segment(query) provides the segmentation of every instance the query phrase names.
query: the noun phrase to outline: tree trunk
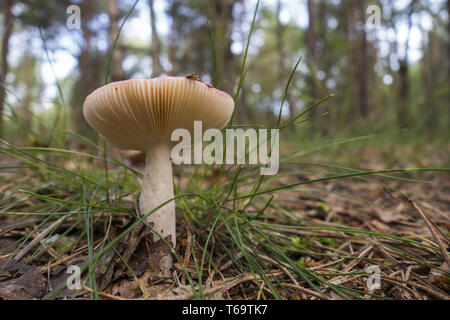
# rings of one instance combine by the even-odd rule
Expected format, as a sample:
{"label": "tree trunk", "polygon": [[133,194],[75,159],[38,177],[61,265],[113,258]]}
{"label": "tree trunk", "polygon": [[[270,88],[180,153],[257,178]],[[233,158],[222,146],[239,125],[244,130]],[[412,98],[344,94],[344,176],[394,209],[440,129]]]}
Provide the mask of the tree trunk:
{"label": "tree trunk", "polygon": [[364,3],[360,0],[352,0],[350,4],[349,30],[350,60],[350,66],[352,78],[351,80],[352,90],[352,100],[351,104],[353,112],[364,118],[366,118],[368,114],[367,65],[367,44],[366,33],[363,27],[359,27],[364,25]]}
{"label": "tree trunk", "polygon": [[[119,27],[118,22],[120,18],[120,12],[119,8],[117,4],[117,0],[109,0],[108,5],[108,13],[110,21],[109,29],[109,33],[111,48],[119,32]],[[110,73],[110,77],[111,81],[123,80],[125,77],[122,66],[123,56],[124,56],[123,51],[119,45],[115,45],[117,46],[112,54],[111,68]]]}
{"label": "tree trunk", "polygon": [[6,92],[4,87],[6,84],[5,82],[8,71],[8,63],[9,43],[10,37],[12,33],[13,25],[12,0],[5,0],[4,5],[4,32],[2,42],[1,70],[0,77],[0,132],[0,137],[2,137],[4,128],[3,117],[4,105],[6,96]]}
{"label": "tree trunk", "polygon": [[[436,128],[435,124],[436,122],[436,108],[434,98],[434,90],[436,86],[436,77],[430,75],[435,75],[438,70],[435,69],[433,63],[433,46],[434,38],[433,29],[428,33],[419,25],[420,30],[422,35],[422,48],[423,56],[420,62],[421,76],[421,81],[423,88],[424,94],[423,109],[423,113],[425,117],[425,125],[432,133]],[[428,38],[428,44],[426,39]]]}
{"label": "tree trunk", "polygon": [[161,44],[159,36],[157,31],[156,24],[157,26],[156,20],[156,16],[154,10],[154,0],[149,0],[150,15],[152,32],[151,39],[151,52],[153,65],[152,70],[152,77],[156,77],[160,75],[164,72],[160,62],[161,50]]}
{"label": "tree trunk", "polygon": [[[31,104],[33,100],[33,91],[36,85],[36,59],[32,55],[28,55],[24,57],[24,67],[26,71],[24,75],[23,81],[26,86],[26,91],[24,97],[22,101],[21,111],[21,115],[24,120],[27,124],[29,129],[33,129],[33,124],[32,109]],[[28,47],[28,52],[31,52],[30,47]]]}
{"label": "tree trunk", "polygon": [[[279,82],[281,86],[285,85],[291,72],[285,65],[286,55],[284,48],[283,36],[285,29],[280,20],[280,16],[282,7],[280,0],[277,0],[277,47],[279,55]],[[295,116],[296,112],[295,104],[295,100],[289,92],[289,89],[286,95],[286,100],[289,105],[290,117]]]}
{"label": "tree trunk", "polygon": [[363,118],[367,118],[369,110],[368,103],[368,61],[367,38],[366,31],[364,27],[365,14],[364,1],[359,0],[359,22],[362,26],[361,33],[361,38],[360,43],[361,49],[360,56],[359,81],[359,92],[360,110],[360,114]]}
{"label": "tree trunk", "polygon": [[[447,46],[447,50],[448,54],[447,57],[450,57],[450,18],[447,18],[448,21],[447,26],[447,32],[448,38],[447,36],[448,41]],[[448,77],[450,80],[450,59],[447,59],[447,69]],[[450,0],[447,0],[447,17],[450,17]]]}
{"label": "tree trunk", "polygon": [[409,122],[408,111],[409,84],[408,73],[408,63],[406,59],[399,60],[399,89],[398,94],[399,100],[398,104],[397,117],[398,123],[401,128],[407,127]]}
{"label": "tree trunk", "polygon": [[216,67],[220,82],[214,85],[227,92],[231,92],[233,88],[234,60],[234,57],[231,51],[231,35],[233,27],[233,17],[232,15],[233,7],[237,0],[214,0],[211,7],[212,9],[212,21],[215,37]]}
{"label": "tree trunk", "polygon": [[312,100],[316,100],[318,97],[318,90],[316,82],[317,62],[316,37],[315,21],[316,19],[315,7],[314,0],[308,0],[307,2],[309,21],[306,37],[307,41],[307,46],[309,54],[310,66],[310,82],[309,84],[311,89],[310,93]]}
{"label": "tree trunk", "polygon": [[409,45],[410,33],[412,25],[412,20],[411,18],[414,11],[416,0],[412,0],[410,7],[409,5],[410,10],[408,14],[408,30],[405,47],[405,53],[403,58],[399,59],[399,83],[398,100],[397,119],[398,125],[402,128],[408,127],[411,120],[409,110],[409,93],[410,89],[409,78],[409,70],[408,57]]}
{"label": "tree trunk", "polygon": [[79,77],[72,90],[71,105],[73,108],[72,113],[73,123],[77,132],[84,135],[88,133],[90,128],[83,115],[82,106],[84,99],[101,84],[100,80],[104,73],[103,68],[98,67],[104,65],[104,58],[99,55],[92,47],[91,42],[94,34],[89,27],[89,23],[93,17],[93,3],[89,0],[84,0],[80,3],[80,7],[83,17],[83,22],[81,25],[84,42],[82,46],[81,51],[78,57],[78,63]]}
{"label": "tree trunk", "polygon": [[179,60],[177,56],[177,44],[178,40],[177,36],[177,30],[176,26],[175,21],[177,21],[176,15],[178,10],[182,3],[176,0],[171,0],[168,6],[167,14],[171,17],[172,21],[170,31],[168,37],[168,58],[170,62],[171,66],[171,70],[169,71],[169,75],[174,76],[181,70]]}

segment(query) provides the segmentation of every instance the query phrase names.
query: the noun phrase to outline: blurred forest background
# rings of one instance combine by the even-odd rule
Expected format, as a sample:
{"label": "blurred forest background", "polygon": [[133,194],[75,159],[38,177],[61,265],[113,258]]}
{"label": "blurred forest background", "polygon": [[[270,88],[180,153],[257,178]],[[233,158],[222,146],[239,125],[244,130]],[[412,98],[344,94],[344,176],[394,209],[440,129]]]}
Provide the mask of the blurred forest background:
{"label": "blurred forest background", "polygon": [[[391,132],[406,137],[405,141],[448,141],[450,56],[449,23],[450,0],[265,0],[260,2],[250,43],[244,73],[244,79],[237,106],[237,122],[244,124],[262,124],[269,128],[275,124],[287,81],[298,59],[302,58],[287,92],[282,114],[287,119],[332,92],[336,95],[324,105],[313,110],[310,115],[319,117],[302,125],[300,137],[339,137]],[[184,75],[195,73],[203,80],[234,95],[239,81],[241,65],[257,0],[140,0],[132,11],[134,0],[31,0],[25,1],[1,0],[1,36],[0,109],[2,136],[6,139],[26,138],[36,144],[44,144],[49,134],[41,125],[43,121],[55,124],[54,129],[66,129],[89,136],[90,130],[82,115],[82,103],[87,95],[105,82],[110,52],[122,22],[131,11],[112,56],[110,81],[140,77],[147,78],[163,75]],[[70,16],[66,9],[73,4],[78,5],[81,13],[80,29],[69,30],[66,23]],[[366,9],[373,4],[381,10],[380,26],[370,27],[366,22],[373,13]]]}

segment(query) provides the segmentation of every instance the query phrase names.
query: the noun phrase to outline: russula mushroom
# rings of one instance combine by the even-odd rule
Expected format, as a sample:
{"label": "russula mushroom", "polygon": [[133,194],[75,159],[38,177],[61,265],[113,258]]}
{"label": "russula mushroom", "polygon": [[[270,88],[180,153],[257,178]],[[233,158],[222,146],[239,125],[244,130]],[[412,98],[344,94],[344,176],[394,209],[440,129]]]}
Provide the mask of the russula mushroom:
{"label": "russula mushroom", "polygon": [[[141,214],[145,215],[158,206],[174,197],[171,151],[174,142],[171,142],[171,134],[175,129],[184,128],[193,133],[194,121],[202,121],[203,131],[212,128],[222,129],[229,122],[234,106],[234,102],[230,95],[214,88],[191,77],[159,77],[152,79],[134,79],[109,83],[93,91],[85,100],[83,106],[83,113],[88,123],[109,142],[121,149],[129,149],[142,151],[146,153],[146,161],[142,189],[139,206]],[[176,237],[175,202],[171,201],[147,217],[147,222],[175,247],[176,243]],[[174,262],[170,254],[160,259],[160,266],[171,268]],[[160,238],[153,233],[151,241],[156,242]]]}

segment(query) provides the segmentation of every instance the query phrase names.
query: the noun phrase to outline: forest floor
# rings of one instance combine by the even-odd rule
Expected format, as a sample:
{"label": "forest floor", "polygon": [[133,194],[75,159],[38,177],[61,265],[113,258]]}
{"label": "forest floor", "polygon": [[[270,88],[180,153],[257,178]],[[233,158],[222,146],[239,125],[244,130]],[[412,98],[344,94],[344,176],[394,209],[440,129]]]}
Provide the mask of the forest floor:
{"label": "forest floor", "polygon": [[[322,178],[324,173],[303,162],[302,170],[286,170],[276,178],[265,182],[264,189],[282,188],[272,194],[274,198],[265,198],[245,206],[232,202],[223,205],[236,213],[219,219],[210,207],[202,208],[198,201],[178,201],[177,250],[182,262],[177,261],[171,273],[152,270],[146,239],[150,231],[141,224],[117,240],[109,251],[104,247],[136,221],[128,212],[104,210],[91,221],[73,196],[74,190],[44,175],[36,175],[36,168],[20,167],[28,162],[2,154],[0,178],[0,299],[88,298],[113,299],[290,299],[301,300],[358,298],[371,299],[450,299],[449,283],[450,183],[448,172],[413,172],[400,176],[375,175],[334,179],[305,184],[300,183]],[[387,167],[445,167],[447,150],[436,159],[437,149],[421,153],[418,165],[395,160]],[[65,288],[68,266],[87,264],[90,274],[79,290]],[[386,169],[386,165],[375,149],[357,153],[366,170]],[[209,170],[195,189],[211,189],[217,176],[216,170]],[[180,186],[187,186],[195,174],[193,168],[187,168],[175,178]],[[120,205],[135,208],[139,187],[136,192],[120,197]],[[73,214],[41,216],[32,212],[78,212]],[[307,160],[317,164],[331,159],[318,155]],[[134,158],[129,167],[142,170],[140,159]],[[67,170],[73,168],[70,159],[64,158],[63,163]],[[39,186],[28,192],[19,192],[27,185]],[[117,171],[117,167],[111,164],[110,173]],[[102,257],[94,255],[104,249]],[[284,190],[285,185],[296,185]],[[198,217],[190,217],[193,211]]]}

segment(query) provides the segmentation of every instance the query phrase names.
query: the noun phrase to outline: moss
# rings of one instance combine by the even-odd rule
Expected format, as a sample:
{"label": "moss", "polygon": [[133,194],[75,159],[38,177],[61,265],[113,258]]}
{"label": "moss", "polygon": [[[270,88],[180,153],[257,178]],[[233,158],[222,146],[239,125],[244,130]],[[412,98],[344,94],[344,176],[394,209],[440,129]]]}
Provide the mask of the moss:
{"label": "moss", "polygon": [[310,239],[302,237],[294,237],[293,236],[292,241],[294,244],[303,248],[306,248],[309,244],[310,243]]}
{"label": "moss", "polygon": [[340,244],[331,238],[325,237],[323,238],[319,238],[318,241],[323,245],[332,248],[337,248],[341,245]]}

